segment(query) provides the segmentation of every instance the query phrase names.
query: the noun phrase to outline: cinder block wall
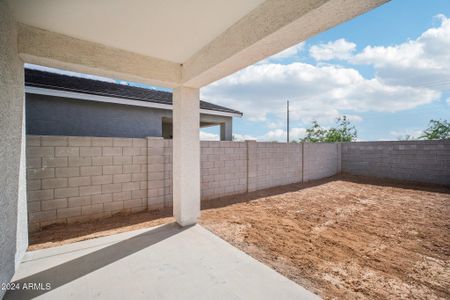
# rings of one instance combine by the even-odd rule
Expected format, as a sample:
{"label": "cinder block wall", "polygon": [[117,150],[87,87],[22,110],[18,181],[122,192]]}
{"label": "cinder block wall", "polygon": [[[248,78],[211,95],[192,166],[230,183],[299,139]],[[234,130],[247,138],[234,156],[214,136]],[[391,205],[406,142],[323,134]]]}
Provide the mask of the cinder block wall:
{"label": "cinder block wall", "polygon": [[450,185],[450,140],[443,140],[439,141],[405,141],[383,142],[364,142],[344,143],[342,146],[342,171],[353,174],[396,179],[446,185]]}
{"label": "cinder block wall", "polygon": [[235,194],[243,193],[247,191],[247,142],[237,142],[225,141],[221,142],[211,141],[201,141],[201,194],[202,200],[207,200]]}
{"label": "cinder block wall", "polygon": [[248,141],[248,191],[253,191],[302,181],[302,144],[295,144],[263,142]]}
{"label": "cinder block wall", "polygon": [[[202,200],[207,200],[235,194],[243,193],[247,191],[247,142],[211,141],[201,141],[201,194]],[[149,183],[149,199],[151,199],[157,194],[162,197],[161,202],[156,204],[155,208],[163,207],[167,208],[172,207],[172,140],[163,140],[163,154],[164,168],[163,173],[158,176],[157,174],[150,175],[150,163],[152,160],[149,152],[149,181],[153,178],[157,177],[164,181],[157,183]],[[151,149],[151,144],[149,141],[149,149]],[[159,193],[155,190],[158,189]]]}
{"label": "cinder block wall", "polygon": [[[172,207],[172,141],[149,137],[144,139],[50,136],[31,136],[27,137],[27,155],[28,199],[30,232],[36,230],[43,226],[55,223],[68,223],[106,217],[119,212],[134,212],[146,209],[160,209]],[[201,141],[201,193],[202,201],[283,185],[331,176],[339,172],[339,144],[312,144],[260,143],[255,141],[235,142]]]}
{"label": "cinder block wall", "polygon": [[340,172],[340,151],[341,144],[337,143],[305,143],[304,146],[304,181],[316,180],[322,178],[329,177]]}
{"label": "cinder block wall", "polygon": [[52,223],[82,221],[93,218],[105,217],[124,210],[132,212],[147,209],[147,144],[146,139],[46,136],[27,136],[27,179],[29,223],[30,231]]}

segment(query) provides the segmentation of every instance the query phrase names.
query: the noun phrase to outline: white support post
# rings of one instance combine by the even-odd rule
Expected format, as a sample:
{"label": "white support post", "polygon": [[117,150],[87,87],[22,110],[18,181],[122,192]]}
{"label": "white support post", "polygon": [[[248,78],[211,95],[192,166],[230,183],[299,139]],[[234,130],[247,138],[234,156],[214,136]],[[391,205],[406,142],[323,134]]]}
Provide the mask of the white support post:
{"label": "white support post", "polygon": [[178,87],[173,90],[173,210],[176,220],[181,226],[185,226],[195,224],[200,213],[200,152],[199,129],[200,116],[199,107],[199,89],[195,88],[182,87]]}

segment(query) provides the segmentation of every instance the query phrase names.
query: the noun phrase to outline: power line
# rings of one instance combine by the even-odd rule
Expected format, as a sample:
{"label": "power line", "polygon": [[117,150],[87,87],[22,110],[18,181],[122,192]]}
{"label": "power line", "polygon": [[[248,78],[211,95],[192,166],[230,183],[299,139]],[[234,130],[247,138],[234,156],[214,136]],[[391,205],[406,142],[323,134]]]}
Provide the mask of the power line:
{"label": "power line", "polygon": [[290,131],[289,124],[290,126],[289,121],[289,100],[287,100],[287,143],[289,143],[289,129]]}

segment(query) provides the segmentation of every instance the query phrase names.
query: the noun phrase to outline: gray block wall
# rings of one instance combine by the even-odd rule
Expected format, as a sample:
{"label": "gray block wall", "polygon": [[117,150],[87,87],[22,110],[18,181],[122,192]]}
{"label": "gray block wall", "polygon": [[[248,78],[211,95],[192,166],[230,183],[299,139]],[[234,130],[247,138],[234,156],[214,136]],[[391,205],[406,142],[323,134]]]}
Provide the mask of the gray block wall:
{"label": "gray block wall", "polygon": [[201,196],[202,200],[207,200],[230,195],[243,193],[247,191],[247,142],[233,142],[229,141],[223,142],[211,142],[201,141]]}
{"label": "gray block wall", "polygon": [[[108,216],[118,212],[132,212],[147,209],[172,208],[172,141],[151,137],[145,139],[49,136],[28,136],[27,149],[28,182],[28,202],[30,229],[35,230],[43,226],[60,222],[68,223]],[[201,199],[208,200],[278,186],[330,177],[342,171],[353,174],[443,184],[450,184],[450,141],[378,142],[294,144],[249,141],[243,142],[201,141]]]}
{"label": "gray block wall", "polygon": [[[201,141],[201,194],[202,200],[206,200],[236,194],[247,192],[247,142],[213,141]],[[167,208],[172,207],[172,144],[172,140],[164,140],[162,145],[163,149],[157,150],[150,145],[155,145],[155,139],[149,139],[149,178],[155,178],[155,182],[149,183],[149,202],[154,208],[158,208],[162,207]],[[162,166],[156,167],[157,170],[161,169],[164,171],[151,172],[156,169],[150,163],[159,161],[163,161]],[[151,158],[152,152],[157,154]]]}
{"label": "gray block wall", "polygon": [[450,140],[443,140],[439,141],[405,141],[383,142],[362,142],[346,143],[342,144],[342,171],[348,173],[359,175],[371,176],[394,179],[446,185],[450,185]]}
{"label": "gray block wall", "polygon": [[253,191],[302,181],[302,144],[295,144],[248,141],[248,192]]}
{"label": "gray block wall", "polygon": [[147,174],[149,174],[147,167],[147,139],[123,138],[86,137],[45,136],[28,136],[27,143],[27,173],[29,220],[30,231],[34,231],[44,226],[56,223],[65,223],[80,222],[91,219],[106,217],[118,212],[136,212],[147,208]]}
{"label": "gray block wall", "polygon": [[[146,209],[160,209],[172,207],[172,141],[154,137],[149,137],[145,139],[56,136],[37,136],[29,135],[27,145],[29,227],[32,232],[52,223],[68,223],[106,217],[119,212],[133,212]],[[314,144],[258,143],[254,141],[238,142],[201,141],[201,199],[208,200],[283,185],[331,176],[338,172],[339,144]]]}
{"label": "gray block wall", "polygon": [[341,144],[337,143],[304,143],[304,177],[304,181],[309,181],[332,176],[340,172],[340,150]]}

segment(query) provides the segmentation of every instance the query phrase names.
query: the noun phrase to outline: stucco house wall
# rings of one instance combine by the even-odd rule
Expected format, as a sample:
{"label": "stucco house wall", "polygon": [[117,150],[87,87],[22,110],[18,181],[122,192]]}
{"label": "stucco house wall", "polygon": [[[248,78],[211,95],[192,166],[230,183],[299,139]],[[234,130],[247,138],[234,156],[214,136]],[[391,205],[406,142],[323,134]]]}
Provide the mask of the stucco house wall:
{"label": "stucco house wall", "polygon": [[[141,138],[148,137],[170,137],[172,128],[171,123],[164,123],[164,129],[162,120],[170,121],[172,117],[172,111],[161,109],[83,100],[45,95],[26,93],[26,126],[27,134],[35,135],[82,136],[113,137]],[[200,114],[201,127],[220,124],[229,131],[221,136],[222,139],[231,139],[232,117]]]}
{"label": "stucco house wall", "polygon": [[40,135],[59,135],[82,136],[115,137],[134,137],[161,136],[161,118],[164,114],[163,110],[110,103],[106,103],[65,98],[45,95],[26,94],[26,114],[27,134]]}
{"label": "stucco house wall", "polygon": [[[27,226],[26,178],[24,114],[24,82],[23,63],[17,53],[17,29],[14,21],[5,2],[0,0],[0,68],[1,72],[0,79],[0,135],[2,139],[0,146],[0,180],[1,184],[0,193],[0,283],[8,283],[17,268],[28,245]],[[6,292],[0,288],[0,300]]]}

